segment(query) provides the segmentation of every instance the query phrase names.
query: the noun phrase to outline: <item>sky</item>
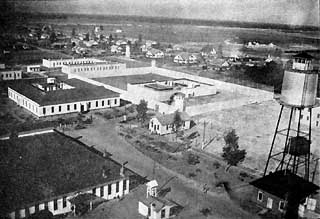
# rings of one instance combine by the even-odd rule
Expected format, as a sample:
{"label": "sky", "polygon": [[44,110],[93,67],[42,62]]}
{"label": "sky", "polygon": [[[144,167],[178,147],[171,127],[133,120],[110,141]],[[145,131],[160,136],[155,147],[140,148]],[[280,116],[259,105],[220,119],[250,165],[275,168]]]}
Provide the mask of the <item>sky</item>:
{"label": "sky", "polygon": [[273,23],[300,25],[306,25],[319,26],[319,0],[9,0],[15,3],[15,10],[27,12],[60,13],[75,13],[88,14],[111,15],[127,15],[150,16],[178,18],[184,18],[213,20],[236,21],[252,22]]}

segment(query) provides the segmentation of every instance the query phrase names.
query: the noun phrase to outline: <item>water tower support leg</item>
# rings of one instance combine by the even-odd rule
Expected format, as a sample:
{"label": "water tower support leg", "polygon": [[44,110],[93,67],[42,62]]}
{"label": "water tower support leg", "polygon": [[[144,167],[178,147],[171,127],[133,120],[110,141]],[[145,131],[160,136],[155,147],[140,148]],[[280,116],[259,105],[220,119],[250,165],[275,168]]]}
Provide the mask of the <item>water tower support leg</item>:
{"label": "water tower support leg", "polygon": [[271,146],[268,157],[264,172],[264,177],[266,174],[267,170],[269,163],[269,162],[271,158],[272,151],[274,146],[276,136],[278,131],[279,125],[281,118],[284,106],[282,104],[278,119],[276,127],[273,138]]}

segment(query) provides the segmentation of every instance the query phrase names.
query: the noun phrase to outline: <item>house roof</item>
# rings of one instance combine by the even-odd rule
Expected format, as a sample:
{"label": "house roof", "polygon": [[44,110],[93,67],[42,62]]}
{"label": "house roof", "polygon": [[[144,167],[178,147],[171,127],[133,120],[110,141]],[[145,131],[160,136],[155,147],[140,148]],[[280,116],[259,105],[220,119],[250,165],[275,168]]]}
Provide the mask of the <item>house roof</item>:
{"label": "house roof", "polygon": [[58,90],[45,92],[37,88],[30,83],[26,82],[18,82],[11,85],[10,84],[10,88],[14,90],[32,100],[39,104],[40,106],[53,105],[67,103],[93,100],[107,98],[119,97],[119,94],[113,91],[106,89],[102,86],[96,86],[78,79],[72,78],[74,79],[69,79],[63,82],[76,88],[72,89]]}
{"label": "house roof", "polygon": [[148,52],[153,53],[151,54],[163,53],[161,50],[150,47],[152,48],[148,49]]}
{"label": "house roof", "polygon": [[315,58],[306,52],[302,52],[300,53],[299,53],[295,55],[292,56],[295,58],[302,58],[311,59]]}
{"label": "house roof", "polygon": [[[175,113],[170,113],[172,114],[159,114],[154,117],[155,118],[159,121],[161,125],[166,125],[173,124],[175,115]],[[182,121],[189,121],[190,119],[189,115],[185,112],[180,112],[180,114]]]}
{"label": "house roof", "polygon": [[294,174],[289,171],[281,170],[283,171],[277,171],[249,183],[257,188],[276,196],[284,200],[289,192],[293,192],[295,196],[299,201],[312,194],[316,192],[320,187]]}
{"label": "house roof", "polygon": [[211,59],[209,62],[210,65],[221,66],[227,61],[223,59],[220,59],[216,58],[218,59],[214,58],[216,59]]}
{"label": "house roof", "polygon": [[[90,187],[97,186],[121,179],[120,172],[121,165],[107,157],[103,157],[81,142],[70,137],[57,132],[50,133],[0,141],[0,170],[1,178],[0,189],[1,193],[0,206],[6,208],[1,210],[6,212],[35,203],[43,203],[44,201],[70,193],[81,191],[85,189],[90,189]],[[105,168],[109,169],[107,178],[104,178],[102,173]]]}
{"label": "house roof", "polygon": [[201,52],[209,53],[216,50],[214,48],[213,46],[214,45],[205,45],[201,50]]}
{"label": "house roof", "polygon": [[159,197],[150,196],[141,202],[145,203],[143,204],[149,205],[147,206],[153,205],[156,212],[162,211],[161,210],[162,208],[166,206],[176,206],[177,204],[175,202],[168,199]]}
{"label": "house roof", "polygon": [[149,181],[147,184],[146,182],[147,187],[151,187],[152,188],[158,186],[158,184],[156,180],[151,180],[153,181]]}

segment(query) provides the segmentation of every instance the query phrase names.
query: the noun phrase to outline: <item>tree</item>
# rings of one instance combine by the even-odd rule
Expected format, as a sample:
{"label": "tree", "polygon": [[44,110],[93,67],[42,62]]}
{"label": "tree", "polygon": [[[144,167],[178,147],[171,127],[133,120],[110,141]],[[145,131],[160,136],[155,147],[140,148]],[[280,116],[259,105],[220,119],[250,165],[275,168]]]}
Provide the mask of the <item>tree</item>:
{"label": "tree", "polygon": [[219,44],[217,51],[217,54],[218,58],[222,58],[223,56],[223,48],[222,44]]}
{"label": "tree", "polygon": [[139,104],[138,104],[136,109],[137,111],[137,117],[139,121],[141,121],[142,124],[147,118],[147,102],[145,100],[141,100]]}
{"label": "tree", "polygon": [[52,31],[49,37],[50,43],[52,43],[56,41],[56,35],[54,31]]}
{"label": "tree", "polygon": [[75,37],[76,33],[75,28],[72,28],[72,31],[71,36],[74,37]]}
{"label": "tree", "polygon": [[183,121],[181,117],[181,113],[177,110],[178,111],[175,111],[173,120],[173,124],[174,132],[176,133],[176,137],[177,139],[177,134],[180,128],[183,124]]}
{"label": "tree", "polygon": [[222,156],[224,159],[228,164],[226,171],[228,171],[231,166],[235,166],[240,162],[241,162],[245,159],[246,153],[245,149],[241,150],[239,148],[238,141],[239,137],[236,134],[234,129],[233,129],[227,133],[224,137],[225,145],[223,148],[223,152]]}
{"label": "tree", "polygon": [[88,31],[85,35],[85,36],[84,40],[87,41],[89,41],[90,36]]}

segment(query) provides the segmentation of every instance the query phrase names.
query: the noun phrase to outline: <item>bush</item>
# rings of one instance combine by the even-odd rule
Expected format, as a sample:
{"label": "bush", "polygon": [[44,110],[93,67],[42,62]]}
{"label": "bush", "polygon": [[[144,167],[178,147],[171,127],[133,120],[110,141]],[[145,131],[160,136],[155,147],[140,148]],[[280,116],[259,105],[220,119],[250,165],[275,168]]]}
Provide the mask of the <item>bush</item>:
{"label": "bush", "polygon": [[196,171],[197,173],[201,173],[203,171],[199,168],[197,168]]}
{"label": "bush", "polygon": [[199,163],[200,163],[199,156],[191,153],[189,153],[187,159],[188,164],[191,165],[195,165]]}
{"label": "bush", "polygon": [[222,166],[221,165],[218,161],[214,161],[213,163],[213,167],[217,169],[218,169]]}
{"label": "bush", "polygon": [[189,175],[187,176],[191,178],[196,176],[196,174],[191,172],[192,173],[187,174]]}
{"label": "bush", "polygon": [[211,215],[211,208],[203,208],[199,211],[205,216]]}
{"label": "bush", "polygon": [[250,177],[248,176],[250,175],[245,172],[241,171],[239,174],[239,176],[244,177],[242,178]]}

